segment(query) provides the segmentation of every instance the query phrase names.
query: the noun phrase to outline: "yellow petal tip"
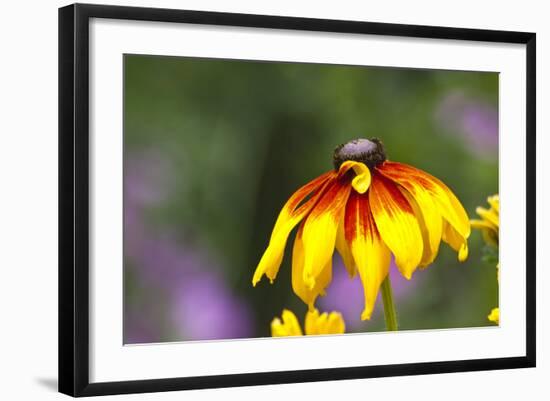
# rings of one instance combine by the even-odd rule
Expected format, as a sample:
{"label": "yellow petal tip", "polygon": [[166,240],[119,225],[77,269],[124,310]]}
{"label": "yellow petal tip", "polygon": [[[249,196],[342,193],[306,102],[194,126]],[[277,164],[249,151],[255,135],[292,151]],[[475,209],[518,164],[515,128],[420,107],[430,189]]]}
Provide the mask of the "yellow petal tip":
{"label": "yellow petal tip", "polygon": [[253,287],[255,287],[259,281],[260,281],[262,276],[260,274],[260,276],[256,274],[255,274],[252,279],[252,283]]}
{"label": "yellow petal tip", "polygon": [[460,249],[458,255],[458,259],[460,262],[464,262],[467,258],[468,256],[468,248],[466,244],[463,244]]}
{"label": "yellow petal tip", "polygon": [[363,311],[361,315],[361,319],[362,321],[369,320],[370,320],[372,313],[373,312],[367,312],[366,310],[364,311]]}
{"label": "yellow petal tip", "polygon": [[487,316],[488,320],[498,325],[499,325],[499,308],[494,308],[490,311],[492,312]]}

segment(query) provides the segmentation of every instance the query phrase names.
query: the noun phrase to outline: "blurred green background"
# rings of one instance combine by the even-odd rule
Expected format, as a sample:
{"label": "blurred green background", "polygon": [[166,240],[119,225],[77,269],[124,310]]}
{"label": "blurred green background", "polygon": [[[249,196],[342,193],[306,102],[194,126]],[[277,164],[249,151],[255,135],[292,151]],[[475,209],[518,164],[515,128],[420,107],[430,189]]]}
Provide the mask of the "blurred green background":
{"label": "blurred green background", "polygon": [[[425,70],[126,55],[124,61],[124,343],[132,343],[270,336],[270,321],[285,308],[293,310],[302,322],[307,307],[292,293],[290,282],[291,236],[277,280],[272,286],[265,277],[255,289],[251,284],[252,274],[268,242],[277,215],[288,197],[300,186],[332,168],[332,151],[337,145],[358,137],[378,137],[384,142],[388,159],[411,164],[441,178],[456,194],[472,218],[478,205],[485,205],[486,196],[498,192],[498,73]],[[464,264],[457,263],[456,254],[443,242],[436,262],[426,270],[416,273],[409,283],[393,274],[400,329],[419,329],[488,326],[487,313],[499,303],[495,266],[482,261],[483,243],[479,232],[473,232],[469,242],[470,256]],[[319,310],[342,310],[349,331],[384,331],[380,299],[371,321],[361,322],[362,293],[359,282],[349,280],[335,255],[334,280],[325,299],[318,300]]]}

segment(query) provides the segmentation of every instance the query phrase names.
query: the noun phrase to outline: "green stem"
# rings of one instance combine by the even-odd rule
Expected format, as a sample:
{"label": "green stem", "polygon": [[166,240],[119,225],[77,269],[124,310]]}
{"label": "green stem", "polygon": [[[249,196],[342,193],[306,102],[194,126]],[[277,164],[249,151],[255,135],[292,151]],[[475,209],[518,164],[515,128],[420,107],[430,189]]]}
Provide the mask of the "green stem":
{"label": "green stem", "polygon": [[398,326],[397,317],[392,291],[389,274],[383,282],[381,286],[382,290],[382,296],[384,308],[384,313],[386,325],[388,331],[398,331]]}

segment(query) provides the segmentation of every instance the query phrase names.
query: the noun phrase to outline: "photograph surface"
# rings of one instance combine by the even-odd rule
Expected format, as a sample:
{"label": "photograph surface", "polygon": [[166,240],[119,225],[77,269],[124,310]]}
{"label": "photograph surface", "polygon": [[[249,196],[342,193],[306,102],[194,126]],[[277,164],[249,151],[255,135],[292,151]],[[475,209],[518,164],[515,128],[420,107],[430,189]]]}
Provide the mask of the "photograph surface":
{"label": "photograph surface", "polygon": [[499,149],[499,75],[495,72],[460,71],[173,57],[128,54],[124,56],[124,344],[380,332],[391,330],[419,330],[498,326]]}

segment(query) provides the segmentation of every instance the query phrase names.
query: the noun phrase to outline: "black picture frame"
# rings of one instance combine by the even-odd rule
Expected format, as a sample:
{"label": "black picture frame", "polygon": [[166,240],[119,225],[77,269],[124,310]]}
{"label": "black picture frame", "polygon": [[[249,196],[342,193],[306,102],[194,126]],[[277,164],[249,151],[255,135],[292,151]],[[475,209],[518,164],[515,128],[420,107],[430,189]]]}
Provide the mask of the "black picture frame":
{"label": "black picture frame", "polygon": [[[242,14],[98,5],[74,4],[59,9],[59,356],[59,391],[72,396],[84,396],[210,388],[379,377],[534,367],[536,362],[535,312],[536,248],[535,160],[536,80],[536,37],[534,33],[424,26]],[[526,252],[526,355],[515,357],[390,365],[225,375],[114,382],[90,383],[89,376],[89,167],[89,83],[88,72],[89,50],[89,22],[91,18],[171,22],[212,25],[394,36],[525,44],[526,48],[526,150],[527,154],[526,175]]]}

